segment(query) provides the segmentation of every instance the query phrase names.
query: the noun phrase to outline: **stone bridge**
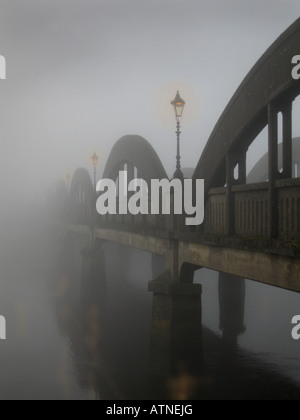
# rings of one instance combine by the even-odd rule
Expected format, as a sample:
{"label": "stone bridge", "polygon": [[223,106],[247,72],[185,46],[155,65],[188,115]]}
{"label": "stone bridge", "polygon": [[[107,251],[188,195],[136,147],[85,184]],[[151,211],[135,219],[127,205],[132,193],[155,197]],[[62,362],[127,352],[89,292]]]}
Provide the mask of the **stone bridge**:
{"label": "stone bridge", "polygon": [[[165,257],[167,274],[159,281],[150,285],[150,289],[166,291],[193,283],[193,271],[203,267],[287,289],[300,292],[300,172],[295,173],[294,166],[300,163],[299,148],[295,147],[293,128],[293,104],[300,94],[300,81],[292,78],[292,58],[300,53],[300,20],[297,21],[285,31],[264,54],[251,70],[237,90],[218,121],[208,141],[193,175],[193,179],[205,179],[205,221],[200,227],[187,227],[184,223],[184,215],[113,215],[99,216],[96,212],[96,195],[90,175],[86,169],[77,169],[69,189],[63,181],[59,182],[56,192],[56,216],[67,230],[89,235],[92,247],[103,241],[112,241]],[[113,148],[106,165],[103,177],[116,181],[120,170],[127,171],[129,181],[137,177],[146,180],[168,178],[160,159],[152,147],[144,138],[137,136],[125,136],[118,141]],[[266,127],[268,131],[268,153],[260,164],[265,170],[266,179],[258,179],[252,176],[247,177],[247,155],[249,148]]]}

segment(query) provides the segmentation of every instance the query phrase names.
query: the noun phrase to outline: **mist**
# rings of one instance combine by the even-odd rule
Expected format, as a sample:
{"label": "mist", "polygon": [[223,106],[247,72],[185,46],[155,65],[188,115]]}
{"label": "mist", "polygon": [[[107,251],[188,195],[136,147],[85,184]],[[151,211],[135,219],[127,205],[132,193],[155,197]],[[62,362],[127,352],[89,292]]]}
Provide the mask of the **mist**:
{"label": "mist", "polygon": [[[1,199],[0,222],[0,315],[7,319],[7,339],[2,348],[0,399],[92,399],[95,395],[110,399],[157,397],[154,388],[143,383],[142,376],[149,373],[145,363],[149,356],[152,295],[148,291],[148,282],[153,279],[153,263],[151,254],[105,243],[106,271],[104,275],[110,296],[105,304],[102,300],[103,290],[97,291],[98,303],[90,302],[82,320],[81,295],[81,251],[87,244],[83,238],[76,238],[73,245],[66,244],[63,233],[49,224],[48,202],[49,192],[54,191],[59,180],[66,181],[79,168],[86,168],[92,176],[93,170],[91,156],[95,152],[101,157],[96,176],[100,179],[113,146],[124,135],[137,134],[148,140],[159,156],[168,176],[172,177],[176,162],[176,120],[170,103],[178,89],[186,104],[181,126],[182,164],[184,168],[195,168],[207,141],[220,116],[241,82],[264,52],[300,15],[299,0],[187,0],[183,2],[178,0],[0,0],[0,53],[6,60],[6,80],[0,80],[1,126],[0,183]],[[248,329],[239,342],[252,366],[260,352],[271,353],[270,341],[274,347],[275,359],[280,366],[281,357],[294,357],[297,351],[296,343],[289,343],[287,354],[270,323],[276,318],[277,307],[283,307],[286,320],[297,310],[297,295],[291,292],[280,294],[246,280],[248,291],[245,318]],[[219,351],[220,326],[218,316],[217,287],[218,273],[205,272],[196,274],[196,283],[200,283],[207,292],[207,299],[203,309],[203,324],[209,330],[207,343]],[[248,173],[267,151],[266,130],[251,147],[247,163]],[[293,395],[299,395],[300,373],[291,374],[294,364],[289,360],[283,374]],[[273,368],[265,374],[265,355],[261,364],[265,380],[275,377],[280,382],[281,369]],[[300,119],[294,118],[293,137],[300,137]],[[266,311],[262,329],[255,333],[262,311]],[[258,304],[257,316],[252,318],[253,304],[259,292]],[[203,383],[211,383],[219,374],[210,372]],[[296,101],[293,116],[300,113],[300,101]],[[212,366],[218,365],[210,354],[208,350],[206,355]],[[272,341],[266,340],[266,330],[272,329]],[[274,297],[273,304],[267,298],[269,293]],[[42,391],[38,384],[43,380],[45,385]]]}
{"label": "mist", "polygon": [[101,157],[101,173],[114,143],[124,134],[138,134],[146,138],[154,147],[169,173],[173,172],[175,151],[170,153],[174,144],[175,121],[170,104],[178,88],[187,102],[182,127],[183,167],[195,167],[210,133],[227,103],[244,77],[269,45],[295,20],[299,13],[298,1],[290,1],[288,7],[281,1],[225,1],[189,1],[183,4],[178,1],[151,2],[125,1],[50,1],[15,0],[14,4],[1,0],[0,51],[7,59],[7,80],[1,83],[1,146],[2,191],[18,188],[20,194],[25,190],[25,198],[33,195],[80,167],[91,168],[90,157],[95,149]]}

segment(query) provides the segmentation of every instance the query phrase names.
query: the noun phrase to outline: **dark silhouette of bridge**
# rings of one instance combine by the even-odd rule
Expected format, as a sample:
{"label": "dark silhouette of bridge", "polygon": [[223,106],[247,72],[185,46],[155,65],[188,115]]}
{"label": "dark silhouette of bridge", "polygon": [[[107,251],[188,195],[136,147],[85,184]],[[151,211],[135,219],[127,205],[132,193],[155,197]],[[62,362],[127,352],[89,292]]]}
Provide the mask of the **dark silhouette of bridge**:
{"label": "dark silhouette of bridge", "polygon": [[[205,221],[200,227],[185,226],[184,215],[112,215],[100,216],[96,214],[96,196],[91,178],[86,168],[75,171],[69,190],[63,180],[58,183],[55,197],[57,217],[68,230],[91,236],[91,247],[102,241],[110,241],[145,250],[153,254],[164,256],[166,261],[166,275],[150,286],[151,290],[167,293],[193,284],[193,272],[202,267],[300,292],[300,184],[299,171],[295,179],[294,166],[300,162],[293,147],[292,112],[294,102],[300,94],[300,81],[292,78],[292,58],[300,53],[300,18],[284,32],[265,53],[251,70],[237,90],[218,121],[208,141],[193,175],[193,179],[205,179]],[[128,181],[138,177],[150,183],[151,179],[169,178],[158,156],[150,144],[140,136],[130,135],[121,138],[114,146],[105,167],[103,178],[116,180],[121,169],[128,172]],[[268,154],[261,163],[266,172],[265,182],[255,181],[247,184],[247,152],[257,136],[268,127]],[[280,160],[279,143],[282,137],[282,155]],[[282,119],[282,134],[280,130],[279,119]]]}

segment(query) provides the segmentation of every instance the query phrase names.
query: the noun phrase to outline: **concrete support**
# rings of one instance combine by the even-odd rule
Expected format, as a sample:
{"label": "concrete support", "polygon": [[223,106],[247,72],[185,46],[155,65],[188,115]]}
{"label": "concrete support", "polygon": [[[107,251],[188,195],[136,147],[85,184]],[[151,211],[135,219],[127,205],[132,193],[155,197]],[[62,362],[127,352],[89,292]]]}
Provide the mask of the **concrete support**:
{"label": "concrete support", "polygon": [[170,242],[167,250],[165,256],[166,254],[166,264],[167,270],[169,270],[171,274],[170,281],[175,283],[179,282],[179,278],[180,272],[179,274],[178,259],[178,251],[178,242],[179,241],[175,240],[171,242]]}
{"label": "concrete support", "polygon": [[152,326],[151,335],[150,356],[152,373],[163,377],[171,375],[176,375],[180,372],[184,371],[196,375],[201,371],[202,365],[202,321],[201,298],[202,290],[201,285],[183,284],[172,282],[171,273],[167,272],[156,280],[149,282],[149,291],[153,292]]}
{"label": "concrete support", "polygon": [[179,283],[189,284],[193,284],[195,271],[200,269],[203,267],[199,267],[199,266],[187,263],[183,263],[181,268],[179,281],[181,282]]}
{"label": "concrete support", "polygon": [[166,271],[166,262],[164,257],[156,254],[152,254],[152,278],[156,278]]}
{"label": "concrete support", "polygon": [[230,248],[181,242],[179,248],[180,262],[186,262],[216,271],[228,273],[239,277],[256,281],[296,292],[300,292],[299,274],[300,272],[300,259],[298,258],[283,256],[276,254],[268,254],[261,252],[257,252],[240,249],[232,249]]}

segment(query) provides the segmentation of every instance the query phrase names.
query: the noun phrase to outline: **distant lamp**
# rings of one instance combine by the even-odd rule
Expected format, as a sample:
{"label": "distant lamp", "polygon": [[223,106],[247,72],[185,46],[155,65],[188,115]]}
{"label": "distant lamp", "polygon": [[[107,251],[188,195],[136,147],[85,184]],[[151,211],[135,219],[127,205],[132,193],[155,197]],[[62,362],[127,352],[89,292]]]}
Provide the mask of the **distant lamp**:
{"label": "distant lamp", "polygon": [[180,96],[179,92],[178,90],[175,98],[171,103],[174,109],[177,122],[177,132],[176,130],[177,138],[177,147],[176,166],[176,170],[174,174],[174,178],[177,178],[183,180],[184,176],[181,170],[181,165],[180,144],[180,133],[181,135],[180,126],[180,121],[183,114],[183,111],[185,106],[185,102]]}
{"label": "distant lamp", "polygon": [[99,158],[95,152],[91,158],[93,163],[94,168],[95,167],[97,167],[99,160]]}
{"label": "distant lamp", "polygon": [[91,158],[94,168],[94,188],[96,191],[97,175],[97,166],[99,161],[99,157],[98,156],[95,152]]}
{"label": "distant lamp", "polygon": [[70,183],[71,179],[71,175],[69,173],[67,174],[65,180],[66,178],[67,187],[69,188]]}

